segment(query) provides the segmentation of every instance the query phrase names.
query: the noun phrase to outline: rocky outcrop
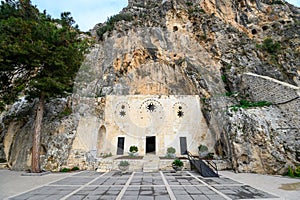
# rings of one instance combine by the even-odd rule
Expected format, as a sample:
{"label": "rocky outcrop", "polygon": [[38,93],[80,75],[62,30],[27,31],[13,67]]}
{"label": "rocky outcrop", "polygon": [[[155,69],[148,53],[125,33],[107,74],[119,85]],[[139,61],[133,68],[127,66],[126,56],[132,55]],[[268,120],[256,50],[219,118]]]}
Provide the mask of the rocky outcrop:
{"label": "rocky outcrop", "polygon": [[[214,141],[216,154],[231,161],[235,170],[242,172],[271,173],[284,173],[289,165],[294,166],[298,165],[300,152],[299,141],[299,123],[300,43],[300,10],[284,1],[258,0],[229,1],[225,0],[212,1],[208,0],[129,0],[129,6],[123,9],[120,16],[112,25],[107,23],[97,24],[91,32],[92,36],[97,39],[76,77],[72,105],[73,110],[71,115],[60,118],[57,115],[70,105],[64,101],[50,103],[46,112],[43,139],[44,150],[43,165],[45,169],[57,169],[66,163],[67,158],[84,169],[84,162],[93,162],[94,152],[86,152],[84,145],[81,150],[73,150],[74,145],[80,146],[76,130],[89,131],[93,126],[86,127],[91,121],[99,123],[104,120],[105,95],[200,95],[202,110]],[[30,155],[30,135],[33,121],[32,112],[28,103],[18,111],[3,115],[2,119],[0,145],[0,156],[7,158],[13,169],[25,169]],[[247,108],[239,105],[241,101],[252,102],[271,102],[272,106],[255,107]],[[127,16],[126,20],[121,20],[122,16]],[[89,120],[79,122],[84,117]]]}
{"label": "rocky outcrop", "polygon": [[[258,1],[185,1],[130,1],[129,7],[123,10],[123,13],[132,14],[136,18],[130,22],[121,21],[117,23],[113,32],[106,33],[106,39],[99,43],[108,50],[109,54],[101,51],[105,58],[111,55],[118,58],[115,62],[112,58],[107,64],[99,64],[103,67],[112,63],[108,73],[101,80],[108,80],[105,84],[99,79],[98,93],[102,91],[101,95],[114,94],[196,94],[200,95],[203,101],[203,111],[210,129],[216,140],[216,152],[221,156],[225,156],[232,160],[234,168],[238,171],[243,171],[265,173],[283,173],[289,165],[296,165],[299,161],[297,157],[299,148],[297,139],[299,132],[299,121],[294,121],[299,115],[299,105],[292,100],[297,97],[296,91],[299,86],[299,48],[293,48],[299,46],[299,9],[284,2]],[[227,114],[230,107],[237,104],[241,100],[257,102],[264,101],[273,102],[273,107],[243,109]],[[260,76],[266,77],[294,85],[294,90],[286,90],[285,86],[273,80],[261,79],[257,82],[252,80]],[[287,138],[285,132],[280,130],[283,121],[289,125],[288,129],[292,136]],[[286,105],[289,109],[275,102],[274,99],[286,99]],[[139,89],[141,84],[149,83],[147,90]],[[252,77],[247,79],[247,71],[257,75]],[[270,38],[272,46],[266,43],[266,38]],[[269,138],[270,129],[276,137]],[[256,85],[266,86],[258,91]],[[276,43],[280,43],[280,48],[276,49]],[[293,142],[283,143],[291,138]],[[287,119],[287,111],[292,117]],[[274,95],[275,91],[283,96]],[[106,45],[113,39],[112,45]],[[174,73],[169,73],[172,66]],[[113,44],[115,48],[109,49]],[[268,122],[273,118],[273,123]],[[155,86],[159,82],[160,86]]]}
{"label": "rocky outcrop", "polygon": [[283,174],[288,166],[292,166],[300,161],[299,153],[300,149],[299,131],[300,117],[300,101],[299,88],[270,78],[249,73],[243,75],[243,85],[250,95],[250,99],[254,101],[267,101],[272,103],[273,105],[269,107],[265,107],[257,109],[241,109],[237,111],[230,111],[228,114],[226,131],[229,135],[230,147],[232,151],[233,165],[236,170],[242,172],[268,173],[275,174]]}
{"label": "rocky outcrop", "polygon": [[[71,148],[72,143],[76,133],[77,118],[76,113],[72,114],[72,108],[70,108],[70,100],[63,99],[59,100],[59,99],[47,104],[46,105],[42,131],[41,150],[41,161],[42,169],[47,170],[59,170],[62,165],[65,165]],[[31,160],[32,138],[32,133],[34,118],[34,114],[32,108],[36,107],[36,102],[31,103],[24,100],[23,101],[15,103],[10,110],[1,121],[3,126],[0,142],[5,155],[4,159],[7,160],[8,164],[12,170],[30,170]]]}

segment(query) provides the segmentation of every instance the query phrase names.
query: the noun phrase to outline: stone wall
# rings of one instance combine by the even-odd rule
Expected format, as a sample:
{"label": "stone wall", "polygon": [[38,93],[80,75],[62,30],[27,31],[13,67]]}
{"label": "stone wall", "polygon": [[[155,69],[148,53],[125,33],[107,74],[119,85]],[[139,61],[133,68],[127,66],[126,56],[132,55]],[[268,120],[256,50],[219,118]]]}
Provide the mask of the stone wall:
{"label": "stone wall", "polygon": [[[131,95],[129,96],[107,96],[105,113],[106,139],[105,145],[100,151],[116,153],[117,151],[117,137],[125,137],[125,147],[124,151],[127,152],[130,146],[135,145],[139,147],[139,153],[143,155],[146,150],[145,145],[147,136],[156,136],[156,153],[159,155],[165,155],[167,148],[171,146],[175,148],[178,155],[180,155],[180,150],[179,137],[186,137],[188,150],[197,154],[198,145],[203,144],[207,145],[212,152],[214,152],[214,140],[211,136],[201,111],[200,100],[198,96],[190,95],[171,95],[167,96],[145,95]],[[150,106],[154,106],[152,111]]]}
{"label": "stone wall", "polygon": [[237,112],[231,111],[228,114],[227,132],[229,133],[230,148],[232,149],[233,168],[240,172],[250,172],[261,173],[282,174],[287,171],[288,166],[295,166],[300,164],[299,153],[300,155],[300,127],[299,118],[300,114],[299,97],[299,88],[270,78],[248,73],[243,75],[242,81],[244,89],[250,94],[249,98],[253,101],[268,101],[274,104],[268,107],[257,108],[239,109]]}
{"label": "stone wall", "polygon": [[[246,93],[251,95],[250,98],[254,101],[265,101],[270,102],[274,104],[287,104],[292,101],[296,100],[297,102],[300,97],[300,88],[296,86],[265,76],[263,76],[251,73],[246,73],[242,75],[242,81],[243,87],[246,91]],[[290,110],[291,111],[298,111],[295,108]],[[297,105],[300,106],[300,104]]]}
{"label": "stone wall", "polygon": [[83,158],[87,157],[84,152],[88,153],[94,158],[111,153],[115,155],[117,152],[118,137],[124,137],[125,141],[124,154],[127,154],[130,146],[134,145],[138,146],[140,155],[144,155],[146,150],[145,145],[147,136],[156,136],[156,155],[165,155],[167,148],[171,146],[175,148],[178,155],[180,155],[180,150],[179,137],[187,137],[187,150],[197,153],[198,145],[203,144],[207,145],[210,151],[214,153],[214,139],[211,135],[201,111],[200,100],[198,96],[190,95],[171,95],[167,96],[163,95],[159,96],[155,95],[126,95],[124,96],[106,96],[105,101],[104,117],[101,120],[95,111],[98,107],[96,102],[105,100],[87,98],[82,100],[82,105],[77,108],[86,107],[90,112],[83,112],[80,117],[77,128],[76,133],[68,163],[83,163]]}
{"label": "stone wall", "polygon": [[[270,102],[276,107],[280,110],[280,118],[274,114],[274,119],[280,130],[284,131],[288,131],[291,136],[297,137],[300,131],[300,87],[295,86],[272,78],[251,73],[247,73],[243,75],[242,82],[243,87],[251,100],[251,101],[255,102],[262,101]],[[300,150],[300,145],[299,143],[296,149]]]}

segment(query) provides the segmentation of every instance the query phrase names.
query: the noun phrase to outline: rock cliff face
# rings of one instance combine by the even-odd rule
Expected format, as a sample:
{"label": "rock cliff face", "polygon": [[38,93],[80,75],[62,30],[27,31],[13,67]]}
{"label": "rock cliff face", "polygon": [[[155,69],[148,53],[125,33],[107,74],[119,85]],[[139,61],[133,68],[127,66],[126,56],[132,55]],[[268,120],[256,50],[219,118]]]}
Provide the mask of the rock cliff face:
{"label": "rock cliff face", "polygon": [[[72,108],[70,108],[70,100],[63,99],[59,100],[55,100],[47,104],[43,124],[41,145],[41,164],[45,170],[54,170],[59,168],[59,166],[65,164],[74,138],[76,133],[76,129],[78,121],[76,114],[72,114]],[[12,104],[10,111],[3,116],[1,120],[1,124],[3,128],[1,131],[1,141],[0,145],[1,149],[1,157],[7,161],[9,167],[14,170],[26,170],[30,169],[33,127],[35,113],[33,112],[36,102],[31,103],[24,100],[13,105]]]}
{"label": "rock cliff face", "polygon": [[[299,100],[300,66],[300,9],[282,1],[260,0],[188,0],[164,0],[160,1],[148,0],[129,0],[128,7],[124,8],[119,16],[130,16],[130,20],[116,20],[112,25],[108,23],[97,24],[91,32],[98,42],[93,46],[76,78],[72,106],[65,102],[49,104],[45,120],[43,142],[44,146],[43,165],[46,169],[56,169],[65,164],[68,156],[73,158],[78,157],[86,162],[91,152],[73,152],[71,146],[78,129],[78,121],[83,116],[94,116],[90,118],[96,121],[103,120],[105,95],[200,95],[202,110],[215,143],[215,154],[231,161],[234,169],[240,172],[275,173],[284,173],[289,165],[294,166],[300,162],[300,104]],[[29,135],[32,123],[32,114],[28,104],[23,104],[24,108],[2,116],[0,144],[0,156],[5,157],[14,170],[26,168],[30,149],[31,139]],[[72,114],[61,118],[55,117],[68,106],[73,108]],[[22,118],[24,111],[28,117]],[[108,30],[108,25],[114,27]]]}

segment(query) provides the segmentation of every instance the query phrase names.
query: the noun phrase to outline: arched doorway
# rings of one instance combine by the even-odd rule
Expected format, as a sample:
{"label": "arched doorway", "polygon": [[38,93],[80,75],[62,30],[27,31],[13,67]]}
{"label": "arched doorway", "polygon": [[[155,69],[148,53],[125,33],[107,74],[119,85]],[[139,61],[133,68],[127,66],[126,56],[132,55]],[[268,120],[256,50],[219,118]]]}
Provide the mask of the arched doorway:
{"label": "arched doorway", "polygon": [[97,143],[97,155],[98,157],[101,156],[101,153],[105,153],[103,151],[105,143],[106,133],[106,129],[104,125],[102,125],[99,130],[98,132]]}

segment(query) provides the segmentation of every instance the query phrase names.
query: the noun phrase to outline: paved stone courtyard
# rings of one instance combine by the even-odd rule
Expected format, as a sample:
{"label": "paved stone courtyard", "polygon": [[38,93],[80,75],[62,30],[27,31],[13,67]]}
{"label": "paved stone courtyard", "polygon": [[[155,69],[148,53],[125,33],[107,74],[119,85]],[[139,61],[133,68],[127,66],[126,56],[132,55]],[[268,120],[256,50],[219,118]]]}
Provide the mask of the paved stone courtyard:
{"label": "paved stone courtyard", "polygon": [[279,199],[278,197],[256,189],[247,185],[237,182],[225,177],[215,178],[203,178],[198,173],[189,171],[175,172],[161,172],[151,173],[139,172],[123,173],[115,171],[104,173],[100,173],[92,171],[82,171],[59,180],[24,193],[8,198],[12,200],[55,200],[59,199],[66,200],[81,200],[85,199],[94,200],[99,199],[104,200],[108,199],[137,200],[166,200],[170,199],[187,200],[211,200],[234,199]]}

